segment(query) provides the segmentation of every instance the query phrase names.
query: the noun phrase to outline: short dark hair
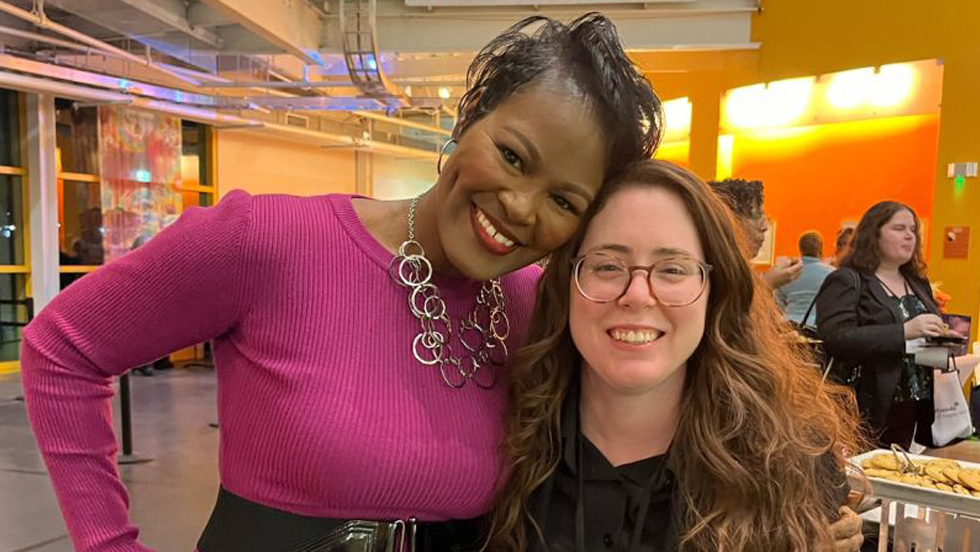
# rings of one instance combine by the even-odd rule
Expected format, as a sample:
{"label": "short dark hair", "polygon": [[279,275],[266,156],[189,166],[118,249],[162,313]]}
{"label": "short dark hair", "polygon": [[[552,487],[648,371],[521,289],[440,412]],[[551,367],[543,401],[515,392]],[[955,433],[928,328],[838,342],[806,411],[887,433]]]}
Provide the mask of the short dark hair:
{"label": "short dark hair", "polygon": [[758,180],[749,180],[733,178],[716,181],[712,181],[708,183],[738,218],[743,220],[758,218],[762,213],[762,208],[764,200],[764,187],[762,182]]}
{"label": "short dark hair", "polygon": [[849,248],[841,263],[841,267],[848,267],[868,275],[874,274],[881,262],[878,240],[881,228],[897,213],[903,210],[909,211],[912,215],[915,227],[916,245],[911,259],[899,268],[900,272],[907,277],[914,277],[925,278],[927,269],[922,252],[920,220],[914,210],[906,204],[894,201],[883,201],[874,205],[863,215],[851,240]]}
{"label": "short dark hair", "polygon": [[813,230],[802,233],[798,241],[799,250],[802,256],[822,258],[823,252],[823,237],[819,232]]}
{"label": "short dark hair", "polygon": [[572,83],[591,103],[607,137],[608,147],[604,177],[613,179],[627,171],[634,163],[652,156],[661,138],[664,124],[661,102],[648,81],[636,68],[625,53],[614,25],[608,18],[596,12],[590,12],[567,24],[542,16],[529,17],[517,23],[496,37],[478,53],[467,72],[468,91],[462,96],[459,106],[460,118],[453,133],[453,138],[459,138],[470,126],[525,86],[548,77],[557,77]]}

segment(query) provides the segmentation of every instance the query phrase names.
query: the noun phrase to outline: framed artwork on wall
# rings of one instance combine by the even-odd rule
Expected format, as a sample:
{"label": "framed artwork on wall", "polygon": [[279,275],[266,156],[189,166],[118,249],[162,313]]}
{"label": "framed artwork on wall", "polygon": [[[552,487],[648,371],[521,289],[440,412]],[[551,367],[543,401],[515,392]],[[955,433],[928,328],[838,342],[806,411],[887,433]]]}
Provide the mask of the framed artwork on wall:
{"label": "framed artwork on wall", "polygon": [[774,264],[774,248],[776,228],[776,221],[771,218],[767,220],[767,227],[762,245],[757,255],[751,261],[752,265],[771,266]]}

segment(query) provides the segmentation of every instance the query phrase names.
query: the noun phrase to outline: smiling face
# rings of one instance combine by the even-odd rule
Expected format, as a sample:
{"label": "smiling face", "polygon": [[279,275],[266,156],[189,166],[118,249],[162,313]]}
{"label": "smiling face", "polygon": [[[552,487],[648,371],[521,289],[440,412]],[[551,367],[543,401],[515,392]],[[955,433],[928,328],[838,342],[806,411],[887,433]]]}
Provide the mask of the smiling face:
{"label": "smiling face", "polygon": [[[694,303],[680,307],[662,306],[651,293],[646,273],[636,270],[625,293],[617,300],[606,303],[597,303],[583,297],[573,282],[570,288],[569,326],[573,340],[583,360],[583,377],[622,393],[643,393],[671,383],[681,386],[687,361],[699,344],[704,333],[709,288]],[[705,262],[703,250],[694,221],[678,194],[661,187],[630,187],[616,193],[591,222],[578,254],[603,253],[620,259],[630,266],[650,265],[664,258],[679,256]]]}
{"label": "smiling face", "polygon": [[582,95],[572,88],[552,79],[547,79],[517,93],[468,127],[459,139],[457,147],[445,164],[435,191],[438,205],[437,226],[440,242],[447,259],[457,271],[474,280],[487,280],[531,264],[565,243],[574,233],[582,216],[602,185],[606,161],[606,139],[599,121]]}
{"label": "smiling face", "polygon": [[894,214],[879,230],[877,243],[881,262],[896,266],[900,266],[911,260],[917,246],[917,230],[912,213],[906,209],[902,209]]}

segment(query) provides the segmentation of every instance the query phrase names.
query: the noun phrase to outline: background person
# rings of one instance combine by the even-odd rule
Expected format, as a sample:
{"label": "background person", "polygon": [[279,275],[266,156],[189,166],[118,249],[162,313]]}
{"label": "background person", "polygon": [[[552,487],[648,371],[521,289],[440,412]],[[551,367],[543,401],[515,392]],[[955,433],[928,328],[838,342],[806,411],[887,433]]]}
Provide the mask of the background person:
{"label": "background person", "polygon": [[829,264],[835,267],[839,267],[842,260],[847,252],[847,248],[854,233],[854,228],[849,226],[840,229],[837,234],[835,242],[835,249],[833,257]]}
{"label": "background person", "polygon": [[[758,255],[764,243],[768,222],[763,206],[764,200],[764,191],[763,182],[756,180],[730,179],[708,182],[712,189],[721,197],[736,216],[738,220],[745,239],[744,251],[748,259],[753,259]],[[771,289],[775,289],[798,278],[802,272],[803,266],[799,259],[789,259],[781,258],[776,260],[775,265],[761,275]]]}
{"label": "background person", "polygon": [[[808,310],[827,275],[834,271],[833,267],[823,261],[823,239],[819,232],[813,231],[807,231],[800,236],[798,244],[803,268],[799,278],[780,287],[775,292],[778,302],[783,306],[786,319],[797,324],[815,326],[817,318],[815,308],[807,315]],[[806,321],[802,320],[805,315],[809,316]]]}
{"label": "background person", "polygon": [[932,446],[931,427],[934,419],[932,370],[915,365],[913,354],[927,338],[943,335],[946,329],[932,295],[922,254],[918,217],[908,205],[893,201],[884,201],[874,205],[862,216],[840,268],[827,277],[817,299],[817,328],[828,353],[838,361],[860,364],[859,377],[854,383],[862,415],[871,428],[873,439],[884,449],[895,443],[908,450],[914,440],[924,446]]}

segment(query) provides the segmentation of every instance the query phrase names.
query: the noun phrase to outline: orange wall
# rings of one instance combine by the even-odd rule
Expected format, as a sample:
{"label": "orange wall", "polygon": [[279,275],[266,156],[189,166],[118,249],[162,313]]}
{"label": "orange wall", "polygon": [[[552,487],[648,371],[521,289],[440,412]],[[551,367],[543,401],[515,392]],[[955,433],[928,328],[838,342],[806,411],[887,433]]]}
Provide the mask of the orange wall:
{"label": "orange wall", "polygon": [[690,141],[679,141],[662,143],[658,148],[654,156],[655,158],[673,163],[686,168],[690,168]]}
{"label": "orange wall", "polygon": [[[980,179],[969,179],[960,193],[945,175],[948,162],[980,161],[980,100],[980,52],[974,27],[980,18],[980,2],[971,0],[863,2],[848,0],[763,0],[760,12],[753,17],[752,40],[762,47],[750,52],[719,52],[695,65],[692,73],[650,73],[650,79],[665,98],[688,96],[693,104],[690,161],[692,167],[702,178],[715,178],[718,125],[718,106],[723,92],[732,87],[898,62],[939,58],[943,63],[942,107],[938,133],[938,154],[930,177],[923,183],[932,193],[932,219],[927,230],[929,278],[944,282],[943,289],[953,296],[949,310],[971,314],[980,321],[980,239],[972,239],[968,260],[942,258],[943,227],[947,225],[971,225],[974,235],[980,234]],[[974,323],[973,339],[977,339],[980,323]],[[811,171],[823,171],[826,167],[811,167]]]}
{"label": "orange wall", "polygon": [[864,211],[879,200],[892,199],[909,204],[931,228],[933,197],[933,177],[936,163],[939,122],[939,115],[922,115],[737,134],[734,141],[733,176],[760,179],[765,183],[765,209],[777,223],[775,256],[799,256],[797,241],[802,232],[813,229],[820,231],[825,239],[825,255],[832,255],[833,239],[842,222],[859,220]]}
{"label": "orange wall", "polygon": [[943,289],[953,297],[949,310],[974,315],[973,339],[977,339],[980,316],[980,239],[971,240],[969,259],[946,259],[942,257],[943,227],[947,225],[970,225],[975,235],[980,233],[980,179],[969,179],[963,191],[958,194],[946,173],[946,165],[951,162],[980,161],[980,100],[980,48],[977,41],[976,23],[980,18],[980,3],[973,0],[944,0],[936,3],[917,0],[892,0],[888,2],[856,2],[852,0],[765,0],[762,13],[753,18],[752,39],[762,43],[757,82],[824,73],[849,68],[921,59],[941,59],[944,65],[942,101],[937,162],[932,173],[933,223],[928,227],[930,247],[928,258],[930,279],[944,281]]}
{"label": "orange wall", "polygon": [[326,149],[318,146],[279,139],[254,132],[239,130],[217,130],[215,139],[216,156],[216,169],[219,197],[234,189],[243,189],[253,194],[268,193],[283,193],[297,195],[314,195],[330,193],[354,193],[356,184],[355,157],[352,151]]}

